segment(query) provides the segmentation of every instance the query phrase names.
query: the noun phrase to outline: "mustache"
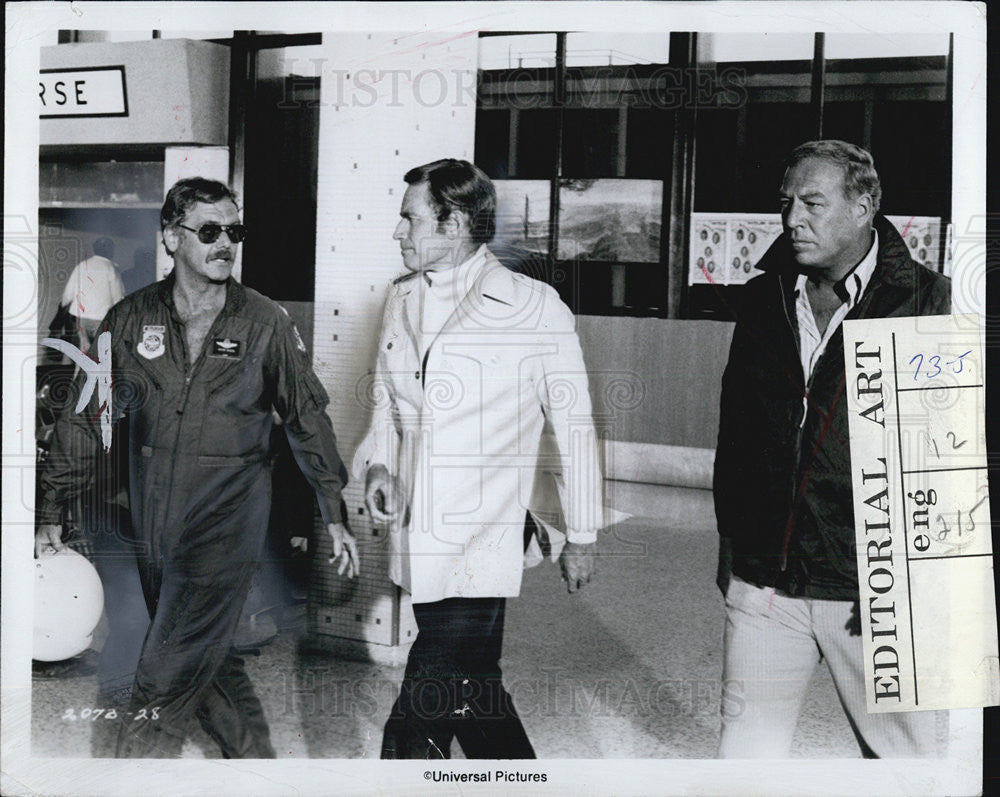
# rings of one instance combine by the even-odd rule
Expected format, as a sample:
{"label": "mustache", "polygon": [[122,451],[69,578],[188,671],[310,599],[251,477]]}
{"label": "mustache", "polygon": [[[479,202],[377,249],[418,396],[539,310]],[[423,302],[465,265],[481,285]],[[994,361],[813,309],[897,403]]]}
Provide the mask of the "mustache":
{"label": "mustache", "polygon": [[218,250],[210,254],[208,258],[210,260],[225,260],[232,261],[234,258],[233,252],[227,248],[223,250]]}

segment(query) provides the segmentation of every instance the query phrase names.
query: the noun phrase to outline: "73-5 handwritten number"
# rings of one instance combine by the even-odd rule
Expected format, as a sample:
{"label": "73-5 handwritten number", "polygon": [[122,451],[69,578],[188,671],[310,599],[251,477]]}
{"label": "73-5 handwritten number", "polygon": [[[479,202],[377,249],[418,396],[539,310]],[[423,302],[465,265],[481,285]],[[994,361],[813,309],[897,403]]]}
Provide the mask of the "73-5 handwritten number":
{"label": "73-5 handwritten number", "polygon": [[[929,367],[924,376],[928,379],[932,379],[939,375],[942,371],[940,355],[933,355],[927,359],[928,365],[935,369],[932,373]],[[953,365],[957,363],[957,367],[952,369],[955,374],[961,373],[963,368],[963,358],[972,353],[969,350],[955,358],[944,363],[946,365]],[[912,365],[916,361],[918,361],[913,378],[916,382],[924,362],[924,356],[921,352],[912,357],[908,364]]]}

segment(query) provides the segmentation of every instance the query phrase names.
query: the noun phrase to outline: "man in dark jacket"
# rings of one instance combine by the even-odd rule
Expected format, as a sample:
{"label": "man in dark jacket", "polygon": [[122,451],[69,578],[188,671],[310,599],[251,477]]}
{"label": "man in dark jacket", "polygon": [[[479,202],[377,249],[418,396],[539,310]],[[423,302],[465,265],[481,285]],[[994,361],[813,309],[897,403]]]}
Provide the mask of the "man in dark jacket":
{"label": "man in dark jacket", "polygon": [[47,547],[62,548],[61,508],[92,480],[94,458],[110,444],[111,422],[123,416],[128,425],[131,515],[137,539],[140,576],[151,620],[118,743],[119,757],[176,757],[180,754],[189,720],[195,715],[229,759],[275,757],[259,700],[231,644],[265,535],[270,505],[269,439],[275,410],[281,418],[298,463],[315,491],[342,570],[353,576],[358,568],[357,546],[341,518],[341,489],[347,478],[325,408],[329,398],[314,374],[304,344],[290,319],[277,304],[231,279],[237,245],[245,238],[234,194],[226,185],[200,177],[178,181],[169,191],[160,214],[163,242],[175,265],[170,277],[131,295],[114,306],[103,321],[96,348],[102,361],[109,350],[113,380],[110,412],[102,406],[100,385],[80,414],[68,410],[57,423],[48,460],[41,471],[36,556]]}
{"label": "man in dark jacket", "polygon": [[726,598],[726,616],[720,757],[786,757],[811,675],[819,660],[826,658],[842,703],[865,756],[918,756],[933,752],[935,740],[934,712],[867,714],[864,691],[842,324],[843,319],[949,314],[951,281],[913,261],[897,230],[878,213],[881,189],[870,153],[846,142],[826,140],[804,143],[791,153],[780,192],[784,233],[757,264],[766,273],[748,283],[741,303],[722,388],[720,428],[714,475],[714,495],[720,538],[719,586]]}

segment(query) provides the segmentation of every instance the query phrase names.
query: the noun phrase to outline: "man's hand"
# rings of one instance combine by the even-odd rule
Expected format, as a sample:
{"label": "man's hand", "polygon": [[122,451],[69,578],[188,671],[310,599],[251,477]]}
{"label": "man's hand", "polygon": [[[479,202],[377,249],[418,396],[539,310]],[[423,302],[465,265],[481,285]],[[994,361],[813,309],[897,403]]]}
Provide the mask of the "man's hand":
{"label": "man's hand", "polygon": [[725,598],[731,577],[731,573],[734,557],[731,538],[719,536],[719,551],[716,583]]}
{"label": "man's hand", "polygon": [[61,540],[62,530],[62,525],[41,525],[36,529],[35,536],[34,554],[37,559],[48,546],[57,551],[62,551],[65,547]]}
{"label": "man's hand", "polygon": [[360,562],[355,538],[343,523],[330,523],[327,527],[333,543],[333,553],[328,562],[333,564],[339,557],[341,561],[338,569],[338,575],[347,575],[350,579],[360,573]]}
{"label": "man's hand", "polygon": [[562,550],[559,561],[564,580],[570,593],[574,592],[590,581],[591,577],[595,573],[596,553],[596,543],[583,544],[567,542]]}
{"label": "man's hand", "polygon": [[404,500],[400,490],[398,480],[382,465],[374,465],[367,471],[365,494],[365,504],[372,519],[375,523],[385,524],[396,518],[402,509]]}

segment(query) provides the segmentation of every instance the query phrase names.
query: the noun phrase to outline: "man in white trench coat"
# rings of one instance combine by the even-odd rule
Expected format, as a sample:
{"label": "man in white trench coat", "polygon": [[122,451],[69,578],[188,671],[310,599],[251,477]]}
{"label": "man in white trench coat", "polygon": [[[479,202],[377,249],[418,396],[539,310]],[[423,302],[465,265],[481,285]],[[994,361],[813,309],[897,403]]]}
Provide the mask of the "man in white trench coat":
{"label": "man in white trench coat", "polygon": [[[485,247],[494,235],[496,194],[484,172],[466,161],[446,159],[413,169],[404,176],[407,187],[396,232],[408,272],[393,282],[385,308],[373,390],[378,399],[371,426],[355,457],[356,470],[366,474],[366,504],[374,522],[388,524],[392,541],[391,578],[410,593],[419,633],[410,651],[401,691],[384,730],[382,758],[448,758],[451,740],[457,737],[467,758],[534,758],[534,752],[501,678],[500,665],[505,599],[519,594],[524,554],[525,508],[561,506],[561,511],[535,514],[556,546],[566,537],[559,562],[571,593],[589,581],[594,568],[596,533],[603,521],[602,480],[585,368],[572,314],[550,286],[504,268]],[[544,429],[556,443],[542,448]]]}

